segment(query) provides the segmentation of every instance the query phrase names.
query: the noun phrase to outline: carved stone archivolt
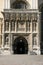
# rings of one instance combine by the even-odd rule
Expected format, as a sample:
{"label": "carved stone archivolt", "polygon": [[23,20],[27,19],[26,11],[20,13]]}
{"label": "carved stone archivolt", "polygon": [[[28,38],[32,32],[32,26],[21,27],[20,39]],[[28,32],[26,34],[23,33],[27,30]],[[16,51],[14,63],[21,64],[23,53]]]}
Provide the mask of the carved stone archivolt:
{"label": "carved stone archivolt", "polygon": [[11,8],[16,9],[24,9],[25,8],[26,10],[29,3],[25,0],[16,0],[12,2],[11,7]]}

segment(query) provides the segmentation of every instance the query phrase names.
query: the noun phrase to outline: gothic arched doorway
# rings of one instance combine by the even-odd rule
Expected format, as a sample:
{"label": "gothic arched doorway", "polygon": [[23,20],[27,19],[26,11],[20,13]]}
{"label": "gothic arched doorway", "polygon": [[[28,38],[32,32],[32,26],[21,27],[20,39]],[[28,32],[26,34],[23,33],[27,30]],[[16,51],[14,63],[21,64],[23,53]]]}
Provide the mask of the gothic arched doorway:
{"label": "gothic arched doorway", "polygon": [[27,40],[23,37],[17,37],[14,41],[12,45],[13,53],[16,54],[28,54],[28,45]]}

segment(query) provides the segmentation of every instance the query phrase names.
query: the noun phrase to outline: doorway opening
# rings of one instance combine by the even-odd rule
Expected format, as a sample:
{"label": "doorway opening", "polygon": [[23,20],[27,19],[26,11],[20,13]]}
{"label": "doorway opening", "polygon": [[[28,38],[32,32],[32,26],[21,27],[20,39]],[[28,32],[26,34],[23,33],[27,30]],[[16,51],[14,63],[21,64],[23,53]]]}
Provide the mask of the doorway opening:
{"label": "doorway opening", "polygon": [[23,37],[17,37],[14,41],[12,45],[13,53],[14,54],[28,54],[28,45],[27,40]]}

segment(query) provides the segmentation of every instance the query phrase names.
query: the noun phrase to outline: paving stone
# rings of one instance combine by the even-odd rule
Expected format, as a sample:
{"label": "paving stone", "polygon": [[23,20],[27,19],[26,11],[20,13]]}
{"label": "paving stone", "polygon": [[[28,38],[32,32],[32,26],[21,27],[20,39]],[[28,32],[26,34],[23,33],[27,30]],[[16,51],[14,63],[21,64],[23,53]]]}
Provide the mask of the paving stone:
{"label": "paving stone", "polygon": [[33,55],[35,56],[31,55],[0,55],[0,65],[43,65],[43,54],[42,56],[40,55]]}

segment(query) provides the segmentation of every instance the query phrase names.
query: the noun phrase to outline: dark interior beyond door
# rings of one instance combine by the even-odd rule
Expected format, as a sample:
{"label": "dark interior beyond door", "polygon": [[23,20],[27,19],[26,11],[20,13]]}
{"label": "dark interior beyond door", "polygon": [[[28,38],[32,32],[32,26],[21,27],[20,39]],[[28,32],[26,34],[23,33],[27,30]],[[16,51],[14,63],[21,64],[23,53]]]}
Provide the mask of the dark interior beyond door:
{"label": "dark interior beyond door", "polygon": [[17,37],[14,41],[12,46],[13,52],[13,54],[28,54],[28,45],[27,40],[23,37]]}

